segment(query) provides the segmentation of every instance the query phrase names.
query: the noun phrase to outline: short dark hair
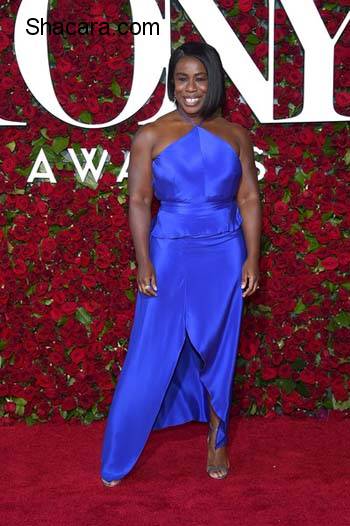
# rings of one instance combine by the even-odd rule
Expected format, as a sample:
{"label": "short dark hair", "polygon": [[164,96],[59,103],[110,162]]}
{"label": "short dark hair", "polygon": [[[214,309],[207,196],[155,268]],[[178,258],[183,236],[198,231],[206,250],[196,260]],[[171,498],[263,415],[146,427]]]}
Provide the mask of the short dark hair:
{"label": "short dark hair", "polygon": [[208,77],[208,89],[201,113],[203,118],[209,117],[225,104],[226,99],[224,71],[219,53],[210,45],[206,43],[191,41],[180,46],[173,51],[171,55],[168,67],[168,75],[167,90],[170,101],[174,99],[175,86],[174,75],[176,65],[179,59],[185,56],[191,56],[201,61],[206,69]]}

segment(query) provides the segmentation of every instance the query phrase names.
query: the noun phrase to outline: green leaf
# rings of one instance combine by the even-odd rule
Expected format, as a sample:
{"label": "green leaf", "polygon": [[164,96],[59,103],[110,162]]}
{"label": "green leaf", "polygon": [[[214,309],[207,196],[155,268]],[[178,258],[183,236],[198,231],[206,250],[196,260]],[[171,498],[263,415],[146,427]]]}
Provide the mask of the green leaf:
{"label": "green leaf", "polygon": [[[51,165],[55,163],[56,159],[56,154],[52,148],[49,145],[45,144],[42,147],[43,150],[47,159],[50,164]],[[40,172],[40,169],[39,170]]]}
{"label": "green leaf", "polygon": [[326,280],[322,282],[322,286],[326,287],[331,293],[333,293],[337,291],[338,285],[328,280]]}
{"label": "green leaf", "polygon": [[277,384],[288,394],[292,392],[296,387],[296,383],[290,378],[286,378],[288,379],[282,378],[284,379],[279,378],[278,380],[277,378]]}
{"label": "green leaf", "polygon": [[305,367],[306,363],[300,356],[292,363],[291,367],[295,370],[301,370]]}
{"label": "green leaf", "polygon": [[306,217],[308,219],[313,216],[314,212],[313,210],[305,210],[304,213],[304,217]]}
{"label": "green leaf", "polygon": [[258,310],[265,313],[271,313],[271,306],[262,304],[258,304]]}
{"label": "green leaf", "polygon": [[249,411],[248,411],[250,415],[255,415],[257,411],[257,406],[255,402],[253,402],[249,409]]}
{"label": "green leaf", "polygon": [[308,180],[312,177],[310,175],[305,173],[302,169],[297,169],[296,172],[296,176],[295,174],[294,179],[301,185],[299,186],[304,186],[306,180]]}
{"label": "green leaf", "polygon": [[119,84],[117,83],[115,79],[113,79],[112,83],[110,87],[110,88],[112,92],[116,97],[120,97],[121,93],[121,89]]}
{"label": "green leaf", "polygon": [[343,311],[341,312],[333,318],[336,323],[339,327],[350,327],[350,312]]}
{"label": "green leaf", "polygon": [[303,382],[299,381],[296,385],[296,391],[304,397],[309,397],[310,395],[309,389],[308,388]]}
{"label": "green leaf", "polygon": [[13,398],[13,400],[16,404],[16,408],[15,413],[20,416],[22,416],[24,415],[25,407],[26,403],[27,405],[27,400],[26,400],[22,398]]}
{"label": "green leaf", "polygon": [[29,297],[36,292],[36,284],[32,284],[27,290],[26,292],[26,296]]}
{"label": "green leaf", "polygon": [[283,202],[288,203],[290,201],[291,197],[291,192],[289,188],[286,188],[283,195],[282,200]]}
{"label": "green leaf", "polygon": [[92,319],[89,313],[82,307],[78,307],[78,308],[75,315],[79,322],[86,326],[90,325],[92,321]]}
{"label": "green leaf", "polygon": [[135,297],[134,293],[132,289],[127,289],[129,290],[125,290],[125,294],[129,300],[133,302],[135,301]]}
{"label": "green leaf", "polygon": [[295,36],[294,32],[292,33],[291,33],[285,37],[290,45],[296,45],[298,44],[298,40],[296,34]]}
{"label": "green leaf", "polygon": [[86,110],[79,115],[80,120],[84,123],[90,124],[91,122],[92,124],[92,117],[91,113]]}
{"label": "green leaf", "polygon": [[260,39],[255,35],[253,34],[249,34],[246,40],[247,42],[251,44],[256,45],[259,43],[260,43]]}
{"label": "green leaf", "polygon": [[324,144],[322,149],[325,154],[329,156],[333,156],[336,155],[337,152],[335,148],[332,144],[331,136],[327,135],[325,139]]}
{"label": "green leaf", "polygon": [[49,64],[51,68],[55,68],[56,66],[55,55],[54,57],[53,53],[49,52],[48,55],[49,60]]}
{"label": "green leaf", "polygon": [[28,426],[31,426],[38,422],[39,418],[35,413],[32,413],[32,415],[29,415],[25,417],[25,421]]}
{"label": "green leaf", "polygon": [[38,151],[40,148],[40,147],[46,143],[46,141],[44,137],[41,137],[36,140],[32,141],[32,143],[31,143],[34,147],[38,147]]}
{"label": "green leaf", "polygon": [[41,129],[40,130],[41,134],[45,139],[49,141],[51,140],[49,136],[47,134],[47,128],[43,128]]}
{"label": "green leaf", "polygon": [[334,396],[332,393],[332,395],[333,409],[337,409],[342,410],[350,409],[350,398],[347,400],[338,402]]}
{"label": "green leaf", "polygon": [[278,146],[272,138],[273,137],[268,136],[264,138],[269,145],[268,154],[270,156],[277,156],[279,155],[279,151]]}
{"label": "green leaf", "polygon": [[240,11],[238,5],[235,6],[227,12],[227,16],[229,17],[233,17],[239,15]]}
{"label": "green leaf", "polygon": [[324,9],[330,11],[336,8],[337,7],[337,3],[327,3],[324,5]]}
{"label": "green leaf", "polygon": [[304,304],[303,303],[299,297],[298,300],[298,301],[295,307],[293,312],[296,314],[300,314],[302,312],[306,309],[306,305]]}
{"label": "green leaf", "polygon": [[345,156],[343,158],[345,162],[346,165],[349,165],[350,163],[350,149],[347,149],[346,152]]}
{"label": "green leaf", "polygon": [[304,232],[304,235],[307,240],[309,243],[308,251],[310,252],[314,251],[319,248],[320,245],[316,238],[311,234],[307,232]]}
{"label": "green leaf", "polygon": [[5,145],[12,153],[14,151],[16,146],[16,142],[14,141],[10,142]]}
{"label": "green leaf", "polygon": [[126,201],[126,196],[122,195],[123,194],[118,194],[117,199],[120,205],[121,203],[121,205],[124,204]]}
{"label": "green leaf", "polygon": [[334,405],[332,401],[333,400],[326,399],[322,404],[324,408],[329,409],[334,409]]}
{"label": "green leaf", "polygon": [[66,149],[69,143],[69,138],[67,137],[61,137],[59,136],[54,138],[52,146],[53,151],[57,154]]}

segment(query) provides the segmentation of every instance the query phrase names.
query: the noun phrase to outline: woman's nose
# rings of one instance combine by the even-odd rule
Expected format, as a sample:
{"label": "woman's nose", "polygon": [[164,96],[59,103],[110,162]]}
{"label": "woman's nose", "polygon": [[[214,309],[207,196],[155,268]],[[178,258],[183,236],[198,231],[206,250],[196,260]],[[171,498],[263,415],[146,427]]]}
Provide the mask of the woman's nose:
{"label": "woman's nose", "polygon": [[191,79],[193,80],[189,80],[187,85],[187,89],[192,90],[192,91],[196,89],[195,80],[196,79]]}

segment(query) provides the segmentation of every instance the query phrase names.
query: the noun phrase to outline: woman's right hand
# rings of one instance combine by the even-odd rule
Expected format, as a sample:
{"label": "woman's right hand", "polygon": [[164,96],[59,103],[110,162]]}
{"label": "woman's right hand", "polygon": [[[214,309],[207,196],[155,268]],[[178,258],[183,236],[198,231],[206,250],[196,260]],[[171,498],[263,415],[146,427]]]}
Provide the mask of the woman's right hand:
{"label": "woman's right hand", "polygon": [[137,277],[138,288],[140,292],[149,296],[156,296],[157,294],[156,292],[157,288],[155,272],[152,262],[149,260],[145,262],[138,264]]}

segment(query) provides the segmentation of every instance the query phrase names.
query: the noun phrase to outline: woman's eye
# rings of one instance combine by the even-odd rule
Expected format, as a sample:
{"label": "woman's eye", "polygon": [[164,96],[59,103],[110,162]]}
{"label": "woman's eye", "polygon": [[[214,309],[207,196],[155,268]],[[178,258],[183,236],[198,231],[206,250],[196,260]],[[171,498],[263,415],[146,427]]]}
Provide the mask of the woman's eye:
{"label": "woman's eye", "polygon": [[[196,81],[203,82],[207,80],[207,78],[197,78]],[[181,82],[183,82],[187,80],[188,79],[184,78],[178,77],[178,80]]]}

